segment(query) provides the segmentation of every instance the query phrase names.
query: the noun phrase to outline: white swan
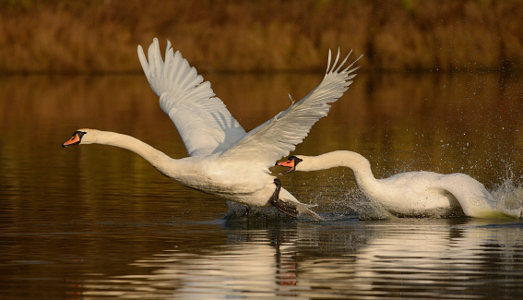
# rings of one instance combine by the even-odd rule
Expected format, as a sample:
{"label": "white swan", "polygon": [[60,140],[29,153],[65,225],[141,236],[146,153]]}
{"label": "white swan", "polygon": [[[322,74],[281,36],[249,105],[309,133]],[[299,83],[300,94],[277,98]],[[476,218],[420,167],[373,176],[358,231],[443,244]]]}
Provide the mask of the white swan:
{"label": "white swan", "polygon": [[339,50],[334,62],[331,66],[331,52],[329,51],[328,64],[325,76],[319,85],[305,97],[271,119],[247,133],[230,113],[222,101],[215,96],[209,82],[205,81],[178,51],[174,53],[168,40],[164,61],[162,58],[158,41],[155,37],[148,50],[148,59],[144,53],[142,47],[138,45],[138,54],[141,65],[152,89],[160,99],[160,106],[169,116],[177,128],[190,156],[182,159],[172,159],[160,151],[133,137],[117,133],[92,129],[79,129],[62,146],[97,143],[119,147],[135,152],[152,164],[161,173],[187,186],[225,199],[235,201],[249,206],[265,206],[272,204],[281,211],[295,217],[304,213],[315,219],[322,219],[287,191],[281,187],[279,180],[269,172],[269,167],[274,165],[275,161],[288,154],[305,138],[313,124],[328,113],[331,103],[337,101],[352,83],[357,67],[352,68],[357,59],[347,67],[343,67],[351,52],[339,63]]}
{"label": "white swan", "polygon": [[447,175],[424,171],[400,173],[384,179],[376,179],[373,175],[369,161],[364,157],[356,152],[340,150],[316,156],[293,155],[289,157],[287,161],[278,162],[277,165],[288,167],[287,173],[293,171],[313,171],[327,169],[340,166],[350,168],[354,173],[357,184],[369,200],[378,202],[391,213],[400,216],[441,216],[451,214],[460,207],[465,215],[472,217],[489,217],[503,215],[495,209],[495,201],[493,197],[480,182],[465,174],[457,173]]}

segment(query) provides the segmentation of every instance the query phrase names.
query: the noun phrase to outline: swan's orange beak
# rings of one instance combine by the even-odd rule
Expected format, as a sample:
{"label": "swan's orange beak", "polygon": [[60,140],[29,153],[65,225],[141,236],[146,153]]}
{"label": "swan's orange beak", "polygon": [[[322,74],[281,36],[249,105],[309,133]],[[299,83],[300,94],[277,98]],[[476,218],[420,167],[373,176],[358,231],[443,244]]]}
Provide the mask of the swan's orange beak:
{"label": "swan's orange beak", "polygon": [[82,135],[81,132],[77,131],[78,132],[75,132],[71,138],[62,144],[62,148],[63,146],[64,148],[72,145],[76,145],[80,143]]}
{"label": "swan's orange beak", "polygon": [[279,174],[280,175],[282,175],[291,172],[295,170],[295,161],[292,159],[288,159],[290,160],[279,162],[277,162],[276,165],[281,166],[283,166],[289,168],[288,170]]}

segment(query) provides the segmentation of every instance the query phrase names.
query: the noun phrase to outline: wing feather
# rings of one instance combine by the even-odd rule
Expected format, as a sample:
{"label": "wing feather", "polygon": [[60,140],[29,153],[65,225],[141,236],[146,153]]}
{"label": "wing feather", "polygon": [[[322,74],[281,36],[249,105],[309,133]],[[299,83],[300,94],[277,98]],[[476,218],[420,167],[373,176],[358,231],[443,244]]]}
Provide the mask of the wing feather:
{"label": "wing feather", "polygon": [[352,51],[338,64],[341,55],[339,49],[333,64],[331,65],[332,53],[329,49],[328,62],[325,76],[319,85],[305,97],[263,124],[252,130],[227,151],[222,154],[222,158],[237,159],[244,159],[255,158],[250,161],[264,167],[273,166],[275,161],[288,154],[295,149],[295,145],[303,141],[314,124],[321,118],[327,115],[330,108],[330,103],[337,101],[349,87],[353,83],[352,79],[357,75],[353,73],[359,67],[352,67],[363,56],[359,57],[341,71]]}
{"label": "wing feather", "polygon": [[159,43],[156,37],[149,47],[146,56],[141,45],[137,50],[139,59],[143,70],[152,89],[160,99],[160,105],[162,109],[171,119],[178,130],[190,156],[206,155],[221,152],[228,148],[245,135],[245,131],[238,122],[230,113],[222,101],[216,97],[209,82],[204,80],[194,67],[190,66],[179,51],[174,52],[169,41],[165,50],[165,59],[162,59]]}

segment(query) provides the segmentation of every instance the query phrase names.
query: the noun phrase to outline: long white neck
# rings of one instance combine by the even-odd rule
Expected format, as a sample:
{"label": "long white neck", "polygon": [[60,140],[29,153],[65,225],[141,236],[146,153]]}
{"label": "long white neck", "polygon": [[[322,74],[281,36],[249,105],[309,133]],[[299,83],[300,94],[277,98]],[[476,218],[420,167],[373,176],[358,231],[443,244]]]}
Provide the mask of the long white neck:
{"label": "long white neck", "polygon": [[342,150],[330,152],[316,156],[306,156],[298,155],[298,157],[303,160],[297,164],[296,171],[311,171],[322,170],[337,167],[347,167],[353,170],[358,185],[364,193],[370,196],[374,196],[379,190],[379,183],[374,176],[371,169],[369,161],[361,155],[355,152]]}
{"label": "long white neck", "polygon": [[146,160],[160,172],[172,178],[173,168],[177,160],[171,158],[164,153],[156,149],[142,141],[131,136],[108,131],[104,131],[89,129],[87,133],[83,138],[87,141],[82,141],[82,144],[87,144],[94,143],[115,146],[134,152],[142,157]]}

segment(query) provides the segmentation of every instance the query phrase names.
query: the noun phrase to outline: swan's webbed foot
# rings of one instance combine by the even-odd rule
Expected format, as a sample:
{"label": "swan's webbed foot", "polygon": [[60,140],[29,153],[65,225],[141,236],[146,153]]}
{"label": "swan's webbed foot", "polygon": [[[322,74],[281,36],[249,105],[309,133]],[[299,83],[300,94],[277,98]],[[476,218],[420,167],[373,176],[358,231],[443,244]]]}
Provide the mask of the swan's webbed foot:
{"label": "swan's webbed foot", "polygon": [[279,199],[279,195],[281,188],[281,182],[278,177],[273,180],[276,186],[276,189],[271,197],[269,201],[273,205],[280,211],[295,218],[297,218],[298,214],[297,206],[291,203],[286,202]]}

